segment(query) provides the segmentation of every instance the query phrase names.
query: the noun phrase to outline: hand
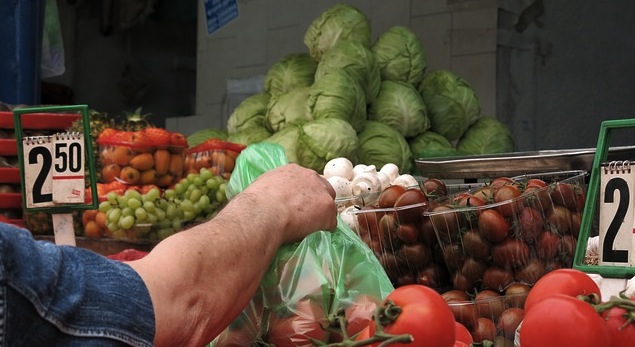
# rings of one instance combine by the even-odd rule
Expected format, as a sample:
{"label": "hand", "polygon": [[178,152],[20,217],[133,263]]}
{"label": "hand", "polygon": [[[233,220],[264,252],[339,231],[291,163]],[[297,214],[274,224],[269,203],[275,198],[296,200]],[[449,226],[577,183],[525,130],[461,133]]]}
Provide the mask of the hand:
{"label": "hand", "polygon": [[276,211],[278,218],[286,219],[283,242],[288,243],[300,240],[309,234],[318,230],[334,230],[337,225],[337,209],[334,201],[336,194],[330,183],[315,171],[295,164],[287,164],[265,173],[259,177],[243,191],[257,198],[263,206],[267,206],[267,210]]}

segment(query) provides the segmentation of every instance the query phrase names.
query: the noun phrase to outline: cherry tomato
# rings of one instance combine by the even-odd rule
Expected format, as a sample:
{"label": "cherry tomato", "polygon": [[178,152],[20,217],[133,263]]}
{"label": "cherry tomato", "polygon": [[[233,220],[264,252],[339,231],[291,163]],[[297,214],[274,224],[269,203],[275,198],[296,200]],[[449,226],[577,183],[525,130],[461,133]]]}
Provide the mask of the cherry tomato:
{"label": "cherry tomato", "polygon": [[355,338],[355,341],[360,341],[365,340],[370,338],[370,326],[366,326]]}
{"label": "cherry tomato", "polygon": [[[355,336],[367,328],[369,324],[373,324],[373,316],[380,302],[380,300],[371,295],[365,294],[358,294],[352,302],[345,303],[344,312],[347,324],[346,329],[347,335],[351,337]],[[338,333],[333,333],[330,338],[330,342],[342,342],[342,336]]]}
{"label": "cherry tomato", "polygon": [[498,290],[486,289],[477,293],[474,299],[478,310],[479,317],[488,318],[493,320],[500,316],[505,309],[504,302],[501,298],[501,294]]}
{"label": "cherry tomato", "polygon": [[476,325],[471,332],[472,336],[473,336],[474,342],[482,342],[485,340],[493,341],[493,340],[497,334],[497,329],[495,324],[492,319],[486,318],[481,317],[477,319]]}
{"label": "cherry tomato", "polygon": [[505,239],[509,230],[510,226],[504,216],[496,210],[492,209],[482,210],[478,219],[478,226],[479,230],[483,235],[487,239],[492,242],[499,242]]}
{"label": "cherry tomato", "polygon": [[[625,324],[627,321],[625,317],[627,313],[625,309],[618,307],[615,307],[603,312],[602,316],[605,320],[606,324],[611,335],[611,343],[609,347],[619,347],[632,345],[635,341],[635,322],[630,322]],[[635,297],[630,300],[635,302]]]}
{"label": "cherry tomato", "polygon": [[530,257],[530,249],[525,241],[511,237],[509,237],[492,247],[492,256],[493,264],[503,268],[509,266],[516,268],[526,265]]}
{"label": "cherry tomato", "polygon": [[381,208],[393,208],[397,200],[407,189],[406,187],[399,185],[391,185],[382,191],[379,196],[378,201],[378,206]]}
{"label": "cherry tomato", "polygon": [[589,295],[593,294],[602,295],[598,286],[586,273],[576,269],[566,268],[562,268],[549,272],[539,279],[529,292],[525,304],[526,313],[529,313],[535,305],[549,297],[558,294],[562,294],[574,297],[581,295]]}
{"label": "cherry tomato", "polygon": [[512,307],[504,311],[498,319],[497,324],[497,329],[500,334],[509,339],[514,339],[515,334],[516,330],[522,321],[524,317],[524,310],[521,308]]}
{"label": "cherry tomato", "polygon": [[544,223],[544,219],[542,213],[538,209],[531,207],[526,206],[519,210],[518,217],[518,222],[520,229],[521,235],[523,239],[529,242],[534,240],[539,236],[543,229]]}
{"label": "cherry tomato", "polygon": [[313,346],[312,339],[328,343],[329,333],[320,325],[326,321],[326,316],[324,310],[315,302],[308,299],[298,301],[291,311],[290,315],[272,315],[269,330],[267,333],[267,341],[278,347]]}
{"label": "cherry tomato", "polygon": [[[397,343],[390,346],[401,347],[432,346],[439,347],[453,347],[455,340],[455,321],[452,311],[441,295],[431,288],[421,285],[414,284],[398,287],[386,297],[385,303],[392,302],[402,309],[395,321],[384,326],[384,333],[399,335],[404,334],[411,334],[414,339],[412,343]],[[375,335],[375,326],[370,324],[370,336]],[[372,346],[380,345],[377,343]]]}
{"label": "cherry tomato", "polygon": [[521,191],[517,186],[513,185],[505,185],[496,189],[494,193],[494,203],[502,203],[497,206],[497,210],[505,217],[510,217],[518,212],[523,203],[522,199],[518,199],[521,195]]}
{"label": "cherry tomato", "polygon": [[602,318],[589,303],[565,294],[553,294],[532,306],[530,310],[526,310],[520,331],[520,344],[524,347],[556,347],[567,346],[586,347],[609,346],[611,335],[607,326]]}

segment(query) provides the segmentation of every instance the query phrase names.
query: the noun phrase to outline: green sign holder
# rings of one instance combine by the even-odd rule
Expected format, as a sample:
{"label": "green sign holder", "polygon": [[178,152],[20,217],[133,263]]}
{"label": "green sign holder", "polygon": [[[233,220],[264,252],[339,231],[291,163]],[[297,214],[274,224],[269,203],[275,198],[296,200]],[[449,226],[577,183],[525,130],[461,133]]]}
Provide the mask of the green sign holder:
{"label": "green sign holder", "polygon": [[[584,209],[574,260],[573,267],[584,272],[598,274],[605,278],[630,278],[635,276],[635,267],[626,265],[590,265],[585,263],[586,251],[594,219],[598,211],[600,191],[602,164],[606,162],[608,154],[611,131],[617,129],[631,128],[635,126],[635,119],[602,121],[598,139],[598,143],[594,157],[587,194],[587,198]],[[632,209],[635,201],[633,198],[635,192],[631,192],[629,196],[629,203],[628,208]]]}

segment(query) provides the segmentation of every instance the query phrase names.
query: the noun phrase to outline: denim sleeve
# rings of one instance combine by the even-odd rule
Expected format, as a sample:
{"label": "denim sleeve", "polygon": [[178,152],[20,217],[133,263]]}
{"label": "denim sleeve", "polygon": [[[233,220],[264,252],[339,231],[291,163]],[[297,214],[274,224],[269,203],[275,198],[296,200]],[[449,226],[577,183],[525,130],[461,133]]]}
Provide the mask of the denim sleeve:
{"label": "denim sleeve", "polygon": [[138,274],[127,264],[112,260],[86,249],[68,246],[58,246],[49,242],[34,240],[28,231],[0,222],[0,346],[118,346],[122,345],[139,346],[152,346],[155,333],[155,319],[151,300],[147,288]]}

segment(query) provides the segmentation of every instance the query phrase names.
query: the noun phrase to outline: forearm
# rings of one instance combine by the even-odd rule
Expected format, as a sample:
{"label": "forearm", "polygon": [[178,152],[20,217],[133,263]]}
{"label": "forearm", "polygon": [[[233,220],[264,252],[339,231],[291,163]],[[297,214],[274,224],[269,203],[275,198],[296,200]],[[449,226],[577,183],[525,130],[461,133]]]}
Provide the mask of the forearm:
{"label": "forearm", "polygon": [[[196,226],[173,236],[161,243],[143,260],[131,264],[141,275],[149,289],[155,309],[157,332],[156,345],[183,345],[197,341],[197,345],[205,343],[226,327],[239,313],[252,297],[266,269],[282,242],[280,233],[273,231],[285,228],[285,220],[275,211],[275,207],[260,203],[254,195],[240,194],[210,222]],[[167,337],[181,336],[186,341],[165,341]]]}

